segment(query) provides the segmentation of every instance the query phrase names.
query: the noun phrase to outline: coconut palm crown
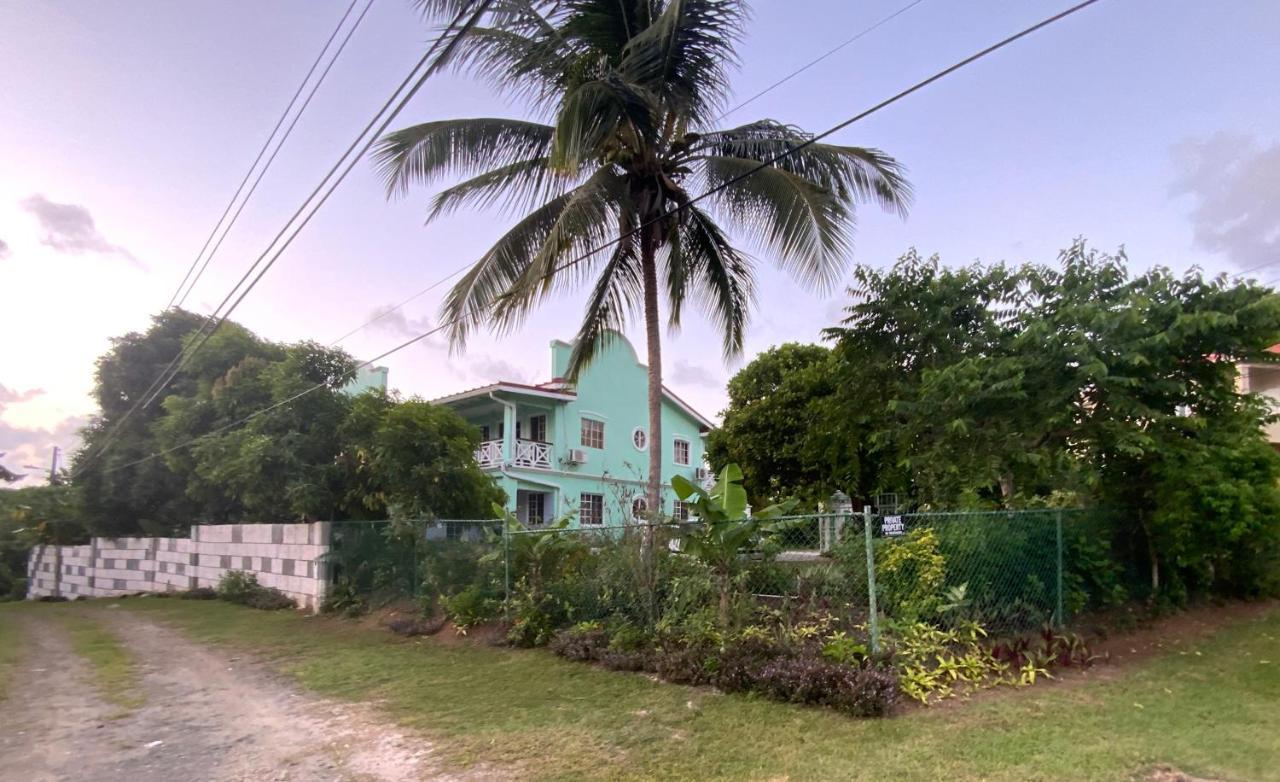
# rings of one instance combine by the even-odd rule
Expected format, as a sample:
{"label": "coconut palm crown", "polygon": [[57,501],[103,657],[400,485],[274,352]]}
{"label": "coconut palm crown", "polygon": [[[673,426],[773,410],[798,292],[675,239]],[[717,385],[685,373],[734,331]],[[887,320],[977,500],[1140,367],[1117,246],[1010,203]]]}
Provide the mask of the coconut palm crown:
{"label": "coconut palm crown", "polygon": [[[829,292],[850,265],[856,204],[869,201],[905,216],[911,189],[898,162],[878,149],[812,143],[744,177],[762,164],[813,139],[797,127],[766,119],[726,128],[715,127],[728,102],[728,79],[747,14],[746,3],[729,0],[419,0],[418,5],[448,41],[431,67],[468,71],[529,107],[533,119],[473,118],[427,122],[397,130],[380,140],[376,159],[393,197],[418,184],[457,182],[434,194],[428,221],[464,207],[499,207],[519,217],[446,295],[442,315],[456,348],[480,325],[509,332],[542,300],[565,289],[590,288],[571,360],[571,380],[613,330],[623,330],[630,317],[643,316],[647,340],[650,442],[661,444],[661,307],[672,330],[678,328],[687,302],[697,305],[721,333],[726,357],[741,351],[754,294],[755,261],[729,238],[738,235],[810,288]],[[647,475],[648,508],[660,509],[662,447],[652,447]]]}

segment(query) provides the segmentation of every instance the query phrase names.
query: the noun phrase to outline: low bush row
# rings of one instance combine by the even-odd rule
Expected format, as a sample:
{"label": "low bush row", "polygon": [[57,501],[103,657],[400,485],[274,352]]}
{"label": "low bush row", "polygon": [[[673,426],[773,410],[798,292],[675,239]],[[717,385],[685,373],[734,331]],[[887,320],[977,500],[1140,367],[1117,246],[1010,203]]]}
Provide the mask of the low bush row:
{"label": "low bush row", "polygon": [[548,648],[566,659],[596,663],[613,670],[648,671],[672,683],[713,686],[725,692],[747,692],[790,703],[823,706],[857,717],[874,717],[887,715],[900,698],[896,671],[887,666],[864,657],[861,661],[835,662],[822,656],[823,644],[811,643],[788,645],[768,638],[755,627],[719,643],[689,643],[687,639],[667,636],[652,644],[627,649],[625,631],[614,636],[598,623],[584,623],[554,634]]}

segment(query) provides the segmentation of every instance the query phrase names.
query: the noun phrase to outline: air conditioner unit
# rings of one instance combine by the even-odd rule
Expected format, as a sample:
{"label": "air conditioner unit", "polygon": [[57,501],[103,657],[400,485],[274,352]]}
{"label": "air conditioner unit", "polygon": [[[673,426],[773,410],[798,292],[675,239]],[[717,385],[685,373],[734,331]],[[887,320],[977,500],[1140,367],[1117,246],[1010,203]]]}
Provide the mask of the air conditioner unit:
{"label": "air conditioner unit", "polygon": [[696,469],[695,475],[698,482],[704,482],[713,478],[713,472],[708,468],[704,467],[700,467]]}
{"label": "air conditioner unit", "polygon": [[577,448],[573,448],[568,451],[568,457],[567,461],[572,464],[584,464],[587,460],[587,454],[585,449]]}

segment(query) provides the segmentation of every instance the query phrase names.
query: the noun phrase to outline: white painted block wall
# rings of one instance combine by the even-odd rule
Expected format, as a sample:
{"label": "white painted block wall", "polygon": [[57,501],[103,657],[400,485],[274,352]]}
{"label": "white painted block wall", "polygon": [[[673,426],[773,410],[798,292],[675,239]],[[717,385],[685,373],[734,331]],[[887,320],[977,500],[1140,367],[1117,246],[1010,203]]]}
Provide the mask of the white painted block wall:
{"label": "white painted block wall", "polygon": [[255,574],[260,584],[283,591],[305,609],[316,611],[324,599],[328,579],[323,560],[329,548],[330,525],[326,522],[295,524],[250,524],[193,526],[188,538],[95,538],[86,546],[36,546],[28,560],[28,600],[45,596],[102,597],[143,592],[181,591],[197,587],[215,587],[226,572],[237,570]]}

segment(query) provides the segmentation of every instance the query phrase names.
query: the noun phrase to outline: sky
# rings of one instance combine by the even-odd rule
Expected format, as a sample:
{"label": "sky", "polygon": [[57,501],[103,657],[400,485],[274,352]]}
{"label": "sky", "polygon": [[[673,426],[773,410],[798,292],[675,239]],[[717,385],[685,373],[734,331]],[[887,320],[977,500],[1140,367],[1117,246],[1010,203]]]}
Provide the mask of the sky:
{"label": "sky", "polygon": [[[94,362],[118,335],[141,329],[163,308],[349,0],[39,0],[0,0],[0,368],[0,465],[48,465],[53,447],[75,448],[77,430],[91,416]],[[886,267],[912,246],[951,265],[982,261],[1049,262],[1078,235],[1105,251],[1125,247],[1133,268],[1172,267],[1280,279],[1280,98],[1273,86],[1280,64],[1280,5],[1269,0],[1105,0],[838,133],[832,142],[881,148],[905,164],[917,197],[906,219],[862,207],[852,262]],[[501,213],[462,213],[424,226],[428,189],[389,201],[372,164],[364,160],[235,313],[234,319],[269,339],[331,341],[478,256],[514,219]],[[432,32],[406,0],[377,0],[186,304],[209,314],[419,58]],[[818,132],[1068,4],[1065,0],[927,0],[724,120],[733,123],[768,117]],[[774,268],[768,252],[747,245],[760,262],[759,294],[743,355],[726,359],[711,326],[692,313],[679,333],[663,335],[666,384],[710,417],[724,408],[726,378],[758,352],[787,341],[817,341],[849,300],[842,290],[809,290]],[[549,300],[515,334],[479,334],[458,354],[435,338],[387,358],[391,387],[428,398],[502,379],[549,380],[549,342],[575,334],[584,301],[580,292]],[[756,0],[740,51],[734,96],[744,99],[906,4],[906,0]],[[524,108],[465,76],[449,75],[429,82],[391,127],[462,116],[529,116]],[[357,358],[372,357],[435,323],[445,285],[340,343]],[[642,346],[638,325],[628,335]]]}

